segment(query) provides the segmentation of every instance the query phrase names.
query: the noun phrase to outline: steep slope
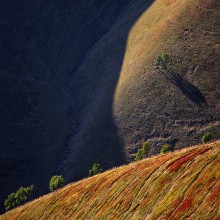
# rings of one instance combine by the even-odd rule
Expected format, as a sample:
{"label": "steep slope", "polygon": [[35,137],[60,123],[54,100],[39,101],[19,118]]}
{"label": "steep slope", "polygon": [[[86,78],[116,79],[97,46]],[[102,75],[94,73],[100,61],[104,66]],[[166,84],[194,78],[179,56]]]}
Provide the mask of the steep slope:
{"label": "steep slope", "polygon": [[[135,145],[145,140],[151,141],[152,147],[149,155],[158,153],[160,149],[160,145],[168,142],[174,145],[176,150],[188,145],[196,144],[205,131],[212,131],[219,138],[220,112],[220,78],[219,74],[220,70],[219,62],[220,52],[219,48],[220,44],[220,5],[218,1],[213,0],[209,1],[197,0],[189,1],[185,0],[179,1],[163,1],[157,0],[139,19],[135,24],[129,34],[125,57],[114,97],[114,105],[113,112],[119,135],[123,140],[129,152],[133,151]],[[172,60],[170,66],[172,76],[165,76],[156,70],[153,64],[155,57],[163,52],[169,53]]]}
{"label": "steep slope", "polygon": [[[124,160],[131,160],[143,141],[150,141],[150,146],[149,156],[159,153],[162,144],[171,143],[175,149],[180,149],[188,145],[199,143],[202,135],[208,131],[212,132],[216,138],[220,138],[220,104],[219,100],[220,90],[219,40],[220,28],[219,20],[220,16],[220,6],[217,0],[183,0],[179,1],[171,0],[161,0],[151,1],[137,0],[130,3],[118,17],[115,23],[102,39],[96,43],[83,63],[74,74],[72,82],[77,103],[75,114],[78,125],[78,133],[73,137],[69,147],[70,154],[64,168],[65,177],[69,180],[86,175],[93,163],[100,162],[107,168],[119,164]],[[163,52],[169,53],[172,60],[170,66],[172,73],[170,77],[165,76],[155,69],[154,61],[156,56]]]}
{"label": "steep slope", "polygon": [[115,169],[106,172],[96,176],[69,185],[59,190],[11,211],[0,217],[1,220],[8,219],[89,219],[98,219],[136,219],[149,219],[153,220],[166,219],[194,219],[214,220],[220,219],[220,141],[211,144],[196,146],[176,152],[150,158]]}

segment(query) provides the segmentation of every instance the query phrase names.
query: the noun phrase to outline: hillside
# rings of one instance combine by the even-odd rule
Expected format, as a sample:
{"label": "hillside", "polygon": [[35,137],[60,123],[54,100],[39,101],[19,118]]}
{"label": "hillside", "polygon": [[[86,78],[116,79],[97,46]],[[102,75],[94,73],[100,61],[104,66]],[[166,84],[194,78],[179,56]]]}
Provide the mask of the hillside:
{"label": "hillside", "polygon": [[111,170],[98,175],[69,185],[63,188],[9,212],[0,217],[1,220],[12,219],[77,219],[75,220],[84,219],[96,220],[113,219],[117,220],[122,219],[147,219],[151,220],[168,219],[176,220],[183,219],[190,219],[195,220],[199,219],[208,220],[218,220],[220,217],[220,140],[214,143],[197,146],[164,155],[157,156]]}
{"label": "hillside", "polygon": [[[16,4],[11,0],[1,0],[0,5],[0,43],[0,93],[2,94],[0,102],[0,140],[1,146],[0,165],[0,186],[2,190],[0,197],[0,210],[6,196],[23,185],[35,185],[35,197],[48,192],[48,180],[55,174],[62,174],[67,183],[86,177],[93,163],[99,162],[107,169],[132,161],[137,150],[144,141],[150,141],[149,156],[158,154],[163,143],[171,143],[176,150],[199,143],[202,135],[206,132],[212,132],[216,139],[220,139],[220,65],[219,61],[220,53],[220,5],[218,0],[95,0],[91,1],[81,0],[41,0],[37,1],[23,0]],[[155,69],[155,57],[164,52],[169,53],[171,58],[170,68],[172,72],[171,77],[166,77]]]}
{"label": "hillside", "polygon": [[[166,1],[162,0],[150,1],[133,1],[125,8],[109,31],[93,48],[89,53],[87,58],[76,72],[76,77],[72,79],[74,91],[77,101],[75,117],[79,125],[79,131],[74,135],[68,148],[71,153],[67,158],[64,170],[65,177],[73,181],[72,172],[74,176],[86,175],[93,163],[100,162],[108,168],[132,159],[137,150],[144,141],[150,141],[149,156],[158,154],[162,145],[166,143],[172,144],[176,150],[199,143],[202,135],[206,132],[212,132],[217,140],[220,136],[220,99],[220,70],[219,59],[220,55],[219,44],[220,26],[219,22],[220,14],[220,3],[216,0],[184,0],[178,1],[172,0]],[[172,60],[170,66],[172,70],[172,77],[167,78],[156,70],[154,63],[156,56],[163,52],[169,53]]]}

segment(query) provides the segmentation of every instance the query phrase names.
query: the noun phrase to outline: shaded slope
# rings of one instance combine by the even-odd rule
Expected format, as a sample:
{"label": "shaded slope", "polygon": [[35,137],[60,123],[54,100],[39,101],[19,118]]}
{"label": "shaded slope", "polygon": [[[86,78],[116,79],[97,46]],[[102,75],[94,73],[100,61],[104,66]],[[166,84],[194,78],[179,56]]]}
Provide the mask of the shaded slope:
{"label": "shaded slope", "polygon": [[122,138],[118,134],[118,128],[115,123],[113,111],[114,96],[126,52],[126,45],[129,32],[133,25],[144,11],[151,7],[154,0],[145,1],[141,0],[139,1],[130,1],[118,16],[114,23],[109,30],[93,47],[88,53],[84,61],[73,75],[71,83],[73,90],[73,95],[76,100],[76,107],[74,113],[74,118],[77,123],[77,132],[74,134],[68,147],[69,153],[63,171],[65,178],[70,181],[81,178],[87,175],[88,171],[95,162],[100,162],[105,169],[123,164],[127,159],[125,153],[124,144]]}
{"label": "shaded slope", "polygon": [[127,2],[123,0],[101,0],[89,1],[79,0],[75,1],[67,0],[62,1],[56,0],[42,0],[36,1],[22,0],[16,3],[10,0],[1,0],[0,5],[0,29],[1,33],[0,40],[0,92],[1,96],[0,105],[0,145],[1,150],[0,161],[0,187],[4,189],[0,195],[0,212],[3,202],[7,195],[16,190],[22,185],[34,184],[37,195],[47,192],[48,182],[51,176],[61,172],[70,139],[77,131],[74,112],[76,103],[69,84],[70,79],[75,71],[85,59],[87,53],[100,38],[108,31]]}
{"label": "shaded slope", "polygon": [[153,219],[203,219],[220,219],[220,213],[220,141],[214,143],[192,147],[181,151],[154,157],[111,170],[91,178],[89,178],[67,186],[62,189],[41,198],[5,214],[0,219],[94,219]]}

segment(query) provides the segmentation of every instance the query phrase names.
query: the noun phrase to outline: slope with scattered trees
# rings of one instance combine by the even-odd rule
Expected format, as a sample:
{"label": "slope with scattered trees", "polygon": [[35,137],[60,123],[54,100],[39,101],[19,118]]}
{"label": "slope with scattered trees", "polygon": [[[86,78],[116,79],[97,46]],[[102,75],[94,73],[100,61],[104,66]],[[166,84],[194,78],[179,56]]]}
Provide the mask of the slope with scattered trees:
{"label": "slope with scattered trees", "polygon": [[207,219],[218,220],[220,216],[220,141],[212,143],[200,145],[174,152],[146,159],[102,173],[93,177],[74,183],[18,208],[8,212],[0,217],[1,220],[12,219],[34,219],[38,220],[42,219],[89,219],[93,220],[102,219],[113,219],[117,220],[126,219],[132,219],[136,220],[143,219],[153,220],[164,219],[178,220],[187,218],[195,220],[200,219]]}
{"label": "slope with scattered trees", "polygon": [[[48,192],[48,183],[52,175],[62,175],[67,183],[86,177],[93,164],[98,161],[106,170],[132,160],[143,142],[149,142],[148,156],[159,154],[162,146],[170,143],[174,150],[200,143],[202,135],[208,132],[213,134],[214,139],[220,138],[220,74],[219,58],[220,54],[220,7],[219,0],[95,0],[91,1],[79,0],[61,0],[39,1],[22,0],[16,5],[13,0],[0,1],[0,26],[1,30],[0,39],[0,94],[2,94],[0,101],[0,141],[1,145],[0,168],[0,184],[2,191],[0,195],[0,205],[4,202],[5,198],[20,187],[35,184],[35,195],[41,195]],[[169,53],[168,70],[158,71],[155,61],[156,56]]]}

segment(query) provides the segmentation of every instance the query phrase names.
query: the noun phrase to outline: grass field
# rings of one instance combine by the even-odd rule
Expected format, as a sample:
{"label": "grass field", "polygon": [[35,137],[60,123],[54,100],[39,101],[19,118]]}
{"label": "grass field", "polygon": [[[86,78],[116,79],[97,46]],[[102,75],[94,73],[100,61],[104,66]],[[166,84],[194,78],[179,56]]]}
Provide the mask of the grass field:
{"label": "grass field", "polygon": [[[77,85],[78,110],[75,117],[79,120],[80,129],[69,148],[70,153],[67,158],[64,173],[67,181],[79,173],[86,173],[91,164],[96,160],[106,163],[106,167],[112,167],[124,158],[119,154],[124,151],[130,162],[141,144],[145,141],[149,141],[150,145],[148,156],[158,154],[163,144],[172,143],[175,150],[196,144],[205,132],[212,132],[216,139],[220,137],[220,99],[220,79],[219,74],[220,40],[220,5],[218,0],[156,0],[145,10],[140,6],[146,4],[146,0],[132,2],[101,41],[97,42],[77,72],[78,80],[74,81],[73,86]],[[107,171],[99,175],[68,185],[63,188],[24,205],[1,216],[0,220],[19,219],[50,219],[103,220],[108,219],[123,220],[138,219],[161,220],[167,219],[220,220],[220,141],[192,147],[171,153],[157,156]],[[156,56],[164,52],[169,53],[171,58],[170,69],[172,76],[167,77],[156,70],[154,63]],[[77,148],[77,157],[73,156]]]}
{"label": "grass field", "polygon": [[121,167],[110,170],[96,176],[68,185],[61,189],[42,197],[23,206],[13,210],[0,217],[1,220],[6,219],[92,219],[96,220],[99,219],[136,219],[189,219],[193,220],[200,219],[213,219],[217,220],[220,219],[220,141],[209,144],[196,146],[172,153],[153,157]]}

